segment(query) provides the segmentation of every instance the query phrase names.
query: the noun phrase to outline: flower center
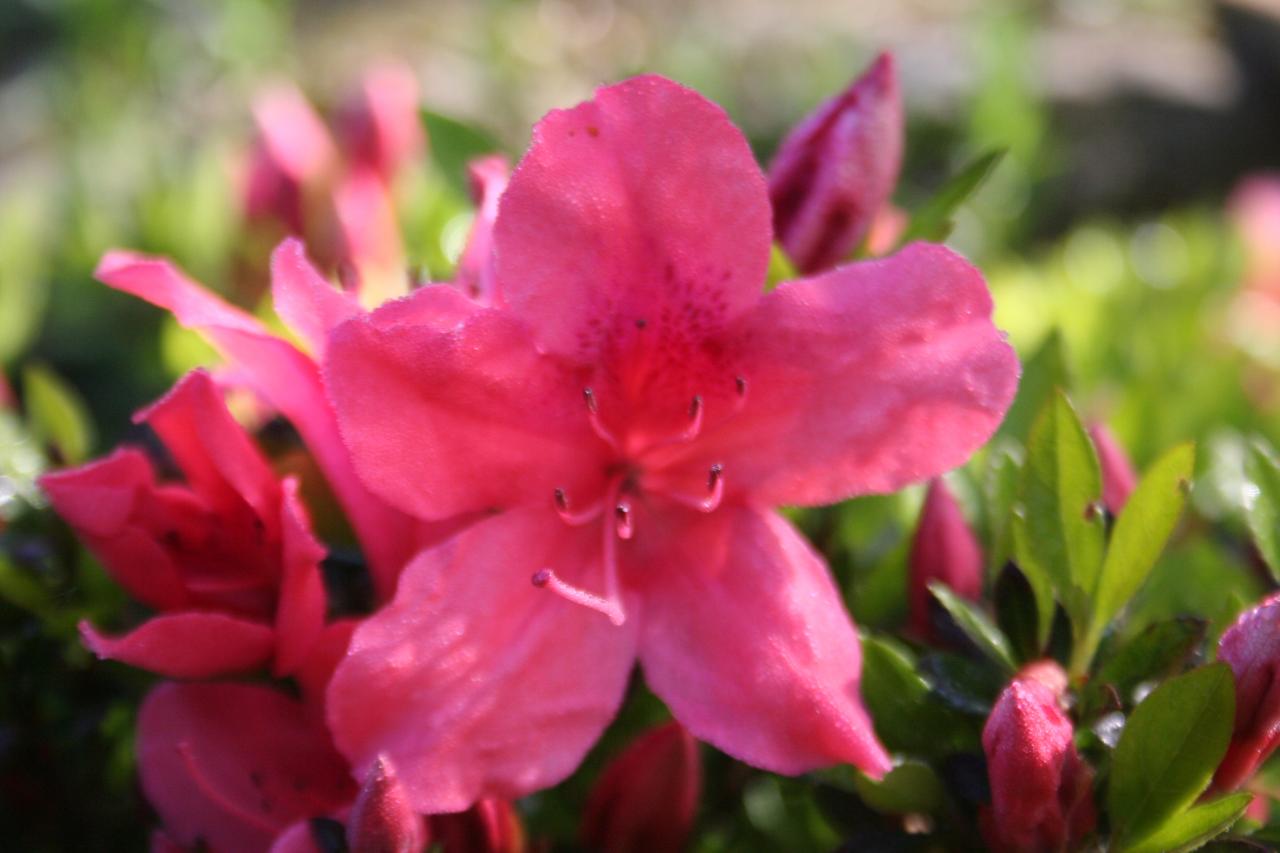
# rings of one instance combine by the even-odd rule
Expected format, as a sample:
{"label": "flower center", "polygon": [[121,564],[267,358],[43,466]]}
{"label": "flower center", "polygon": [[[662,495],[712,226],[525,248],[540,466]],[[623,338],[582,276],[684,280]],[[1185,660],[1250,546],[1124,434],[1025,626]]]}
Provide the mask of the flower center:
{"label": "flower center", "polygon": [[[625,624],[626,614],[621,595],[618,564],[618,541],[632,539],[636,534],[635,502],[643,494],[659,496],[700,512],[709,513],[718,508],[724,496],[725,482],[723,465],[717,462],[707,469],[705,492],[700,495],[687,493],[660,479],[656,481],[646,475],[661,471],[678,463],[682,455],[681,449],[690,446],[703,432],[706,406],[701,395],[695,395],[689,403],[687,424],[676,433],[655,439],[626,435],[621,438],[608,428],[601,417],[599,403],[592,388],[586,387],[583,392],[588,420],[595,434],[617,454],[601,499],[581,507],[573,504],[564,489],[558,488],[552,493],[555,511],[567,525],[581,526],[597,522],[601,524],[604,591],[598,594],[566,582],[550,568],[543,568],[533,575],[532,584],[547,589],[570,601],[602,613],[616,625]],[[739,375],[734,380],[733,405],[728,417],[736,416],[746,402],[747,381]]]}

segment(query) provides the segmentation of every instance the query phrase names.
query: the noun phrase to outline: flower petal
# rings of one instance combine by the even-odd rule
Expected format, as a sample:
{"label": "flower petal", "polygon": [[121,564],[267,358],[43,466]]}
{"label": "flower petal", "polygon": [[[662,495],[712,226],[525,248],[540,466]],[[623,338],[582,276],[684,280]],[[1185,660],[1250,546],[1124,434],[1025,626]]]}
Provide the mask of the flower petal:
{"label": "flower petal", "polygon": [[764,281],[771,241],[771,215],[764,180],[744,137],[720,108],[691,90],[658,76],[643,76],[597,90],[596,98],[569,110],[553,110],[535,127],[532,146],[513,174],[499,210],[495,234],[498,287],[507,304],[535,327],[540,345],[554,352],[590,359],[634,333],[637,320],[649,325],[648,336],[674,340],[697,339],[701,330],[722,324],[757,300]]}
{"label": "flower petal", "polygon": [[153,690],[139,712],[137,750],[142,787],[175,841],[192,846],[201,838],[212,851],[267,851],[276,835],[299,819],[325,815],[348,801],[356,790],[343,761],[333,750],[322,724],[307,715],[301,704],[272,689],[254,685],[168,683]]}
{"label": "flower petal", "polygon": [[283,571],[275,621],[276,641],[274,672],[277,676],[291,674],[303,666],[323,632],[326,607],[326,595],[319,564],[326,556],[326,549],[316,540],[298,494],[298,482],[292,478],[285,481],[282,511],[283,544],[282,549]]}
{"label": "flower petal", "polygon": [[571,773],[618,710],[635,652],[634,620],[616,628],[604,616],[532,586],[530,578],[547,565],[576,582],[595,589],[600,583],[598,534],[566,526],[548,509],[509,511],[478,524],[420,556],[406,569],[393,602],[358,627],[347,656],[333,676],[327,698],[329,723],[340,749],[351,759],[358,777],[366,773],[380,751],[393,760],[416,810],[427,813],[461,811],[483,797],[516,797],[556,783]]}
{"label": "flower petal", "polygon": [[580,379],[550,357],[538,354],[523,325],[506,311],[477,309],[461,322],[446,326],[427,321],[411,307],[417,303],[466,299],[452,288],[434,287],[343,325],[332,335],[326,362],[326,379],[346,441],[363,480],[388,502],[427,519],[533,502],[550,507],[556,487],[570,489],[570,493],[599,494],[602,465],[591,464],[605,446],[591,433]]}
{"label": "flower petal", "polygon": [[169,261],[116,251],[105,255],[94,275],[106,284],[170,310],[181,325],[201,332],[241,373],[256,391],[294,424],[316,459],[351,520],[370,559],[376,587],[381,596],[389,597],[396,578],[410,556],[425,544],[420,526],[374,497],[357,477],[321,382],[318,365],[290,344],[275,336],[251,316],[227,304],[185,276]]}
{"label": "flower petal", "polygon": [[1015,353],[991,321],[992,302],[980,272],[953,252],[939,245],[915,244],[888,258],[851,265],[816,278],[784,284],[768,295],[745,321],[739,341],[749,393],[743,411],[701,442],[706,461],[723,463],[727,487],[749,493],[761,505],[832,503],[857,494],[892,491],[960,465],[990,437],[1004,416],[1017,385],[1019,367]]}
{"label": "flower petal", "polygon": [[317,357],[323,354],[328,333],[340,323],[362,312],[358,302],[347,293],[338,289],[322,276],[309,260],[303,242],[295,238],[287,238],[275,249],[271,258],[272,293],[275,310],[290,329],[301,338]]}
{"label": "flower petal", "polygon": [[861,657],[858,637],[823,561],[789,524],[774,512],[727,505],[708,517],[691,520],[683,530],[673,531],[646,561],[657,569],[637,591],[644,602],[640,657],[649,684],[693,735],[746,762],[773,772],[793,774],[846,761],[877,777],[889,769],[889,759],[876,738],[859,695]]}
{"label": "flower petal", "polygon": [[458,262],[454,284],[466,293],[484,304],[493,304],[497,298],[493,251],[493,232],[500,200],[507,186],[510,175],[510,167],[506,158],[500,155],[490,155],[472,160],[467,166],[472,196],[477,208],[464,250]]}
{"label": "flower petal", "polygon": [[157,615],[123,636],[111,637],[100,634],[86,621],[79,626],[83,641],[99,658],[115,660],[171,678],[199,679],[251,671],[270,661],[275,642],[273,628],[261,623],[220,613],[188,611]]}

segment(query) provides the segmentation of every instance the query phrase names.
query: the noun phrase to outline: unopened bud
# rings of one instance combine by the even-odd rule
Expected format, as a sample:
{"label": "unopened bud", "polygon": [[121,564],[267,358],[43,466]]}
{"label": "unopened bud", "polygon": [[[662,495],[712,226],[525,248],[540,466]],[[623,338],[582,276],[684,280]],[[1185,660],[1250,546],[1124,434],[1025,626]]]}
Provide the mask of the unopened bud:
{"label": "unopened bud", "polygon": [[347,828],[347,840],[352,853],[421,853],[428,840],[424,820],[414,810],[390,760],[381,754],[376,758],[352,807]]}

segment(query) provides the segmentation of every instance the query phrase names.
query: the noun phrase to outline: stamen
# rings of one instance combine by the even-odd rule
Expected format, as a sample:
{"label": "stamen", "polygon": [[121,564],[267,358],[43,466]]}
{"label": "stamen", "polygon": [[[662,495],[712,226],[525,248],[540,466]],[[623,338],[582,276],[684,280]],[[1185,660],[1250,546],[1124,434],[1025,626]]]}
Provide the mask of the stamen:
{"label": "stamen", "polygon": [[708,474],[707,483],[708,494],[702,498],[697,498],[672,490],[661,490],[661,492],[681,504],[703,512],[709,513],[718,508],[722,501],[724,493],[724,486],[723,467],[719,462],[710,467]]}
{"label": "stamen", "polygon": [[629,501],[623,500],[618,503],[615,508],[615,530],[618,537],[625,540],[631,539],[634,533],[634,519]]}
{"label": "stamen", "polygon": [[607,428],[600,417],[598,404],[593,391],[589,386],[583,389],[583,395],[587,407],[589,423],[596,434],[616,451],[621,452],[621,445],[617,439]]}
{"label": "stamen", "polygon": [[569,584],[559,579],[551,568],[544,568],[535,573],[531,580],[534,587],[545,588],[567,600],[603,614],[617,627],[625,623],[625,614],[619,601],[608,599]]}
{"label": "stamen", "polygon": [[561,487],[554,490],[554,502],[557,513],[564,522],[571,526],[581,526],[597,519],[603,510],[603,502],[597,502],[578,512],[572,511],[565,491]]}

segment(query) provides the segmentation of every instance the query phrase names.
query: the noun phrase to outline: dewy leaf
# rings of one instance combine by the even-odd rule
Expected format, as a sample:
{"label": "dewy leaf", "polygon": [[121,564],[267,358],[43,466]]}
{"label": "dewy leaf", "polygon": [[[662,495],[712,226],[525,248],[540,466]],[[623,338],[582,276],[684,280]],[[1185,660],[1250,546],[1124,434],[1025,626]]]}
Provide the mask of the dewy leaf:
{"label": "dewy leaf", "polygon": [[929,764],[914,760],[908,760],[892,769],[878,782],[858,773],[854,778],[854,788],[865,803],[878,812],[886,814],[933,814],[941,807],[945,796],[943,784]]}
{"label": "dewy leaf", "polygon": [[1013,402],[997,432],[997,436],[1007,436],[1025,444],[1035,419],[1051,398],[1056,388],[1066,388],[1070,386],[1064,343],[1060,330],[1055,328],[1045,338],[1038,348],[1024,364],[1022,376]]}
{"label": "dewy leaf", "polygon": [[1084,715],[1103,705],[1105,698],[1105,691],[1109,686],[1126,702],[1130,701],[1132,692],[1141,682],[1160,679],[1179,669],[1203,639],[1207,628],[1206,621],[1191,617],[1181,617],[1151,625],[1130,640],[1109,653],[1105,652],[1094,677],[1089,680],[1084,696]]}
{"label": "dewy leaf", "polygon": [[23,370],[23,399],[31,432],[36,438],[56,446],[65,464],[80,464],[88,458],[94,441],[93,429],[86,407],[72,388],[43,365],[31,364]]}
{"label": "dewy leaf", "polygon": [[1230,668],[1225,663],[1214,663],[1170,680],[1154,690],[1131,714],[1114,753],[1107,799],[1117,848],[1145,839],[1193,803],[1208,784],[1228,745],[1234,720],[1234,684]]}
{"label": "dewy leaf", "polygon": [[878,735],[890,750],[935,755],[980,749],[981,717],[964,715],[938,701],[929,682],[916,671],[914,660],[904,646],[886,638],[864,636],[862,641],[863,667],[861,690]]}
{"label": "dewy leaf", "polygon": [[1243,814],[1253,796],[1250,792],[1238,792],[1191,808],[1173,817],[1157,830],[1136,843],[1119,848],[1120,853],[1178,853],[1196,849],[1218,835],[1228,830]]}
{"label": "dewy leaf", "polygon": [[1096,588],[1092,595],[1093,607],[1087,644],[1091,652],[1107,623],[1116,616],[1145,582],[1170,536],[1185,506],[1188,485],[1194,466],[1194,445],[1184,444],[1173,448],[1152,465],[1129,498],[1115,523]]}
{"label": "dewy leaf", "polygon": [[1245,463],[1244,508],[1247,523],[1257,546],[1275,579],[1280,580],[1280,467],[1266,445],[1259,438],[1249,448]]}
{"label": "dewy leaf", "polygon": [[1011,674],[1017,667],[1009,641],[997,626],[973,604],[959,597],[943,583],[934,581],[928,585],[929,591],[944,608],[961,631],[988,657],[1005,668]]}
{"label": "dewy leaf", "polygon": [[982,154],[973,160],[947,182],[933,197],[914,213],[901,241],[901,246],[918,239],[939,243],[947,238],[953,227],[952,218],[955,212],[980,187],[1004,156],[1004,150],[995,150]]}
{"label": "dewy leaf", "polygon": [[458,120],[430,110],[423,110],[421,115],[428,136],[431,155],[442,177],[463,198],[469,198],[466,169],[468,161],[480,156],[500,152],[500,147],[494,138],[487,132]]}
{"label": "dewy leaf", "polygon": [[1021,489],[1022,517],[1015,521],[1015,541],[1019,564],[1034,585],[1033,573],[1038,572],[1050,579],[1074,624],[1083,624],[1089,612],[1087,591],[1092,590],[1102,560],[1104,539],[1103,514],[1100,509],[1101,474],[1093,446],[1065,395],[1059,391],[1052,395],[1031,430]]}

